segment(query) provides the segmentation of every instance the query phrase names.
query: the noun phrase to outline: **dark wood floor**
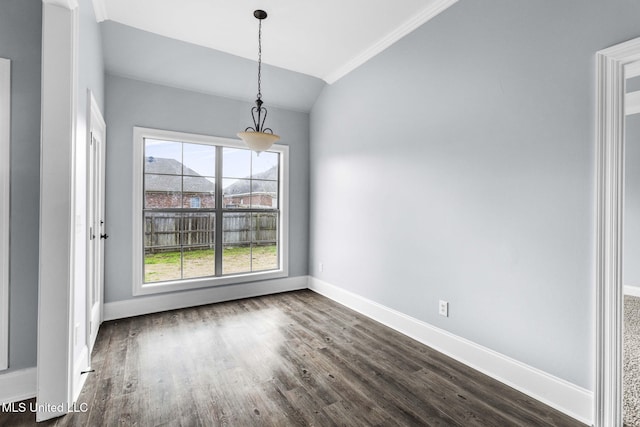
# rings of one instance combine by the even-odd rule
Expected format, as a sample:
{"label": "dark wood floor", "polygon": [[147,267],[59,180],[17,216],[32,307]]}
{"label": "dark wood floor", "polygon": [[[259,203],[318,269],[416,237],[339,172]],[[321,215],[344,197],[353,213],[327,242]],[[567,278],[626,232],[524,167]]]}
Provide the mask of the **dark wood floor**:
{"label": "dark wood floor", "polygon": [[[78,402],[87,404],[88,412],[71,414],[39,425],[50,426],[114,426],[118,425],[159,426],[279,426],[296,425],[335,426],[578,426],[582,424],[526,396],[415,341],[310,291],[295,292],[186,309],[109,322],[102,325],[92,358],[95,373],[90,374]],[[34,414],[0,414],[0,426],[34,425]]]}

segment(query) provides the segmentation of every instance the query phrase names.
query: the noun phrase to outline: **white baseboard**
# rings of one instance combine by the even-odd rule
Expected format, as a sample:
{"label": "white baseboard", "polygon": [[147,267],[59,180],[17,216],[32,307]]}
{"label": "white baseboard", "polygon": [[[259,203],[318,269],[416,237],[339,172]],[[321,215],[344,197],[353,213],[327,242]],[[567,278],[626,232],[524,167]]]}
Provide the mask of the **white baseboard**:
{"label": "white baseboard", "polygon": [[624,285],[623,289],[624,295],[627,295],[631,296],[640,297],[640,287],[627,285]]}
{"label": "white baseboard", "polygon": [[304,289],[308,288],[308,275],[287,278],[253,282],[228,286],[215,287],[174,293],[135,297],[128,300],[105,303],[103,311],[103,321],[112,320],[159,312],[214,303]]}
{"label": "white baseboard", "polygon": [[87,374],[82,375],[82,371],[88,370],[89,364],[89,355],[88,348],[85,344],[80,354],[74,362],[73,377],[73,402],[76,402],[87,378]]}
{"label": "white baseboard", "polygon": [[31,368],[23,369],[9,372],[5,374],[0,374],[0,403],[5,403],[16,402],[36,397],[36,367]]}
{"label": "white baseboard", "polygon": [[[593,393],[580,387],[482,346],[350,292],[315,278],[306,276],[296,277],[189,291],[138,297],[128,300],[108,303],[104,303],[104,321],[176,309],[296,290],[308,288],[383,324],[392,328],[530,396],[582,422],[591,425],[593,416]],[[34,384],[31,398],[35,393],[35,367],[34,370]]]}
{"label": "white baseboard", "polygon": [[310,289],[406,335],[473,368],[552,407],[588,425],[592,425],[593,413],[593,393],[580,387],[465,339],[350,292],[310,276],[309,285]]}

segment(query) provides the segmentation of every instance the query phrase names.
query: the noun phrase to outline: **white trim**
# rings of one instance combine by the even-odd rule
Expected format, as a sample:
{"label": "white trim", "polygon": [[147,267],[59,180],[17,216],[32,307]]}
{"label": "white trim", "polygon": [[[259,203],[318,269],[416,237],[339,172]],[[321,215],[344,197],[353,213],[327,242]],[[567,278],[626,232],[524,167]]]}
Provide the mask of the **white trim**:
{"label": "white trim", "polygon": [[9,294],[10,222],[10,149],[11,101],[11,64],[9,59],[0,58],[0,370],[8,369],[9,327]]}
{"label": "white trim", "polygon": [[288,268],[289,252],[289,223],[288,219],[289,197],[289,147],[285,145],[275,144],[267,151],[277,152],[281,154],[280,180],[281,184],[280,203],[280,269],[273,271],[250,273],[240,275],[217,277],[213,277],[167,282],[151,283],[143,284],[143,220],[142,216],[143,206],[143,178],[144,168],[143,147],[145,138],[209,144],[246,149],[246,144],[240,140],[196,134],[138,127],[134,127],[132,148],[133,152],[132,213],[133,237],[132,235],[133,266],[132,273],[133,295],[137,296],[167,292],[243,283],[253,281],[259,281],[287,277],[289,272]]}
{"label": "white trim", "polygon": [[350,308],[461,362],[566,414],[582,422],[590,424],[592,417],[593,394],[587,390],[482,346],[360,296],[310,276],[309,285],[310,289]]}
{"label": "white trim", "polygon": [[[95,283],[95,259],[94,254],[96,239],[89,239],[90,227],[94,227],[93,233],[97,236],[102,233],[106,225],[100,224],[94,224],[91,216],[93,212],[92,199],[93,185],[91,173],[93,169],[92,139],[95,131],[100,134],[101,152],[101,165],[99,169],[105,166],[106,124],[102,112],[92,91],[87,89],[87,107],[86,152],[85,162],[86,166],[85,222],[86,226],[85,230],[87,241],[85,256],[86,261],[85,270],[86,316],[85,320],[86,340],[89,354],[92,351],[102,319],[102,315],[104,299],[104,240],[100,239],[97,240],[102,247],[101,254],[101,272],[98,278],[101,282],[100,287],[100,300],[98,318],[94,320],[94,304],[92,300]],[[102,210],[104,210],[104,194],[102,194]],[[100,191],[105,191],[103,185]],[[99,229],[99,225],[104,228]]]}
{"label": "white trim", "polygon": [[[40,192],[38,333],[37,342],[37,391],[38,409],[35,420],[40,421],[63,415],[72,397],[73,333],[72,309],[73,305],[75,208],[74,204],[75,152],[77,111],[78,8],[69,10],[52,3],[43,3],[42,48]],[[60,404],[65,404],[60,411]]]}
{"label": "white trim", "polygon": [[[104,131],[106,137],[106,123],[99,105],[92,91],[89,88],[87,91],[87,97],[89,98],[88,105],[88,116],[92,122],[88,126],[88,130],[90,134],[92,128],[91,124],[97,125],[100,129]],[[87,142],[91,139],[88,137]]]}
{"label": "white trim", "polygon": [[625,98],[625,115],[627,116],[640,113],[640,91],[636,91],[634,92],[630,92],[626,93]]}
{"label": "white trim", "polygon": [[36,395],[36,376],[37,371],[35,367],[13,371],[0,375],[0,403],[4,403],[17,402],[35,397]]}
{"label": "white trim", "polygon": [[431,2],[430,1],[428,6],[388,34],[367,48],[345,64],[330,73],[323,78],[327,83],[332,84],[383,51],[396,42],[445,10],[458,1],[456,0],[436,0]]}
{"label": "white trim", "polygon": [[247,283],[237,285],[194,290],[176,293],[137,297],[128,300],[104,303],[104,320],[106,321],[165,311],[240,299],[305,289],[308,285],[308,276],[298,276],[294,277]]}
{"label": "white trim", "polygon": [[82,374],[83,371],[88,371],[90,364],[88,347],[86,345],[82,348],[81,352],[74,362],[74,370],[73,375],[74,381],[73,388],[72,401],[76,402],[81,392],[85,382],[87,378],[87,374]]}
{"label": "white trim", "polygon": [[78,0],[43,0],[44,5],[52,5],[61,7],[69,10],[73,10],[77,8],[78,6]]}
{"label": "white trim", "polygon": [[623,289],[624,295],[634,296],[636,297],[640,297],[640,287],[636,286],[624,285]]}
{"label": "white trim", "polygon": [[105,21],[109,19],[108,16],[107,8],[105,0],[92,0],[93,8],[95,17],[97,22],[99,23]]}
{"label": "white trim", "polygon": [[640,62],[634,62],[625,65],[625,77],[626,79],[633,78],[639,76],[640,76]]}
{"label": "white trim", "polygon": [[594,408],[594,423],[596,427],[622,426],[622,304],[623,300],[622,267],[623,208],[624,188],[624,140],[625,66],[640,59],[640,37],[596,53],[597,69],[596,163],[597,169],[596,242],[596,350]]}

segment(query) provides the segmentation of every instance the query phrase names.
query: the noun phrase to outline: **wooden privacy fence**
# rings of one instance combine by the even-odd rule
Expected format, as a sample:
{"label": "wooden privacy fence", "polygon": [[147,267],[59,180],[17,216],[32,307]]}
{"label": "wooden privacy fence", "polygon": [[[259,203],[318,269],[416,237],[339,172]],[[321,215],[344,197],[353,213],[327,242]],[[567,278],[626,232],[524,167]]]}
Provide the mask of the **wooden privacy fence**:
{"label": "wooden privacy fence", "polygon": [[[206,212],[175,213],[171,212],[145,212],[144,222],[145,226],[145,253],[153,253],[179,250],[181,246],[184,250],[211,248],[215,247],[215,214]],[[223,245],[234,246],[264,245],[275,244],[277,239],[278,212],[234,212],[228,213],[224,212],[223,217]]]}

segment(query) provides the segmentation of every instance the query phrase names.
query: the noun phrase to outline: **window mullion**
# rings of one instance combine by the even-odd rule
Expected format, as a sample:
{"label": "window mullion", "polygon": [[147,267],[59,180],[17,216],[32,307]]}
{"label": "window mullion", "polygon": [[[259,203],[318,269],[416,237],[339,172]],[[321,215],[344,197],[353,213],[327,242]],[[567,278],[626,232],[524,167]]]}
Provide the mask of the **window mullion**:
{"label": "window mullion", "polygon": [[[178,243],[180,248],[180,267],[181,279],[185,279],[184,270],[184,237],[185,217],[183,212],[181,211],[179,217],[178,235],[179,239]],[[180,144],[180,162],[182,165],[180,176],[180,205],[181,210],[185,209],[184,208],[184,144]]]}
{"label": "window mullion", "polygon": [[215,276],[222,276],[223,234],[223,193],[222,171],[223,147],[219,146],[216,146],[216,150],[215,181],[215,231],[214,235],[215,239]]}
{"label": "window mullion", "polygon": [[[253,225],[253,221],[254,215],[253,211],[249,213],[249,252],[250,256],[249,271],[253,273],[253,250],[254,246],[253,241],[253,232],[254,234]],[[251,155],[250,160],[249,190],[249,194],[250,208],[253,209],[253,155]]]}

